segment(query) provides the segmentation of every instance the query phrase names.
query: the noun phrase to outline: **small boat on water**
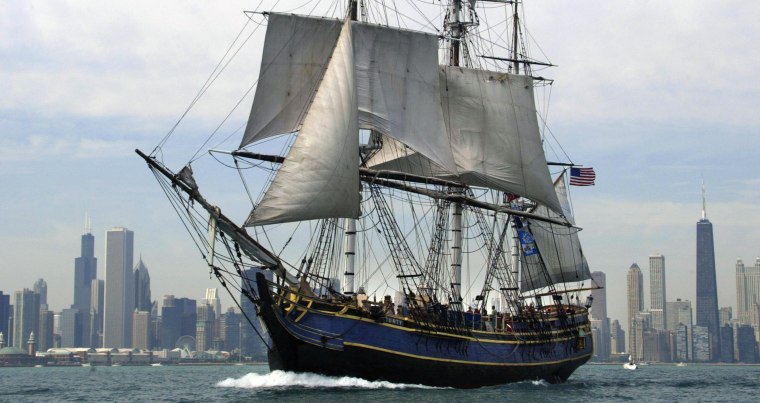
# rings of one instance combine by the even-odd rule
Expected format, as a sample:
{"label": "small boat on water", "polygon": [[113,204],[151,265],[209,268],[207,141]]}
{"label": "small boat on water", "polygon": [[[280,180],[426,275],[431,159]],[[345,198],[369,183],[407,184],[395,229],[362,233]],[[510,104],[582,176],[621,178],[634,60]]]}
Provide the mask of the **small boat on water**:
{"label": "small boat on water", "polygon": [[152,365],[150,366],[157,367],[162,366],[162,364],[160,363],[153,363],[149,365]]}
{"label": "small boat on water", "polygon": [[634,370],[638,369],[638,365],[633,361],[632,356],[629,355],[629,360],[628,362],[623,364],[623,368],[630,370]]}
{"label": "small boat on water", "polygon": [[675,365],[678,367],[683,367],[687,366],[687,364],[683,362],[680,362]]}

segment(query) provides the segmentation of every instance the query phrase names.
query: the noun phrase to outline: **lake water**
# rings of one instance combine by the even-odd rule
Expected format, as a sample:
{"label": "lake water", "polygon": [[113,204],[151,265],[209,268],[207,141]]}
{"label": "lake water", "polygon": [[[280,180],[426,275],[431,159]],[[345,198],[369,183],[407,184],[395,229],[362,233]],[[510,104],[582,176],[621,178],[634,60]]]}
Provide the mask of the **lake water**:
{"label": "lake water", "polygon": [[707,402],[725,401],[750,402],[760,400],[760,366],[689,365],[685,367],[650,365],[635,371],[624,370],[620,365],[587,365],[580,368],[565,384],[551,385],[543,381],[526,382],[471,390],[461,390],[367,381],[354,378],[340,378],[269,371],[265,365],[221,366],[97,367],[93,370],[85,367],[55,368],[0,368],[0,401],[131,401],[273,401],[284,402],[321,401],[364,402],[387,401],[443,402],[448,401],[473,401],[564,402],[625,401],[670,402],[674,401]]}

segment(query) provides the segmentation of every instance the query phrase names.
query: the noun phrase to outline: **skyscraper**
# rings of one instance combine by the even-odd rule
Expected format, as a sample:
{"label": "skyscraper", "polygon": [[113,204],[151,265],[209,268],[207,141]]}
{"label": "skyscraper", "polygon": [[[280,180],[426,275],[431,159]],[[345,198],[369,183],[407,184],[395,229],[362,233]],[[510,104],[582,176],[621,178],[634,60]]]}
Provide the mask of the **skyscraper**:
{"label": "skyscraper", "polygon": [[47,284],[44,279],[40,278],[34,283],[33,287],[33,291],[39,294],[40,304],[41,309],[47,309]]}
{"label": "skyscraper", "polygon": [[739,323],[748,325],[752,323],[751,318],[752,308],[754,304],[760,303],[760,258],[757,258],[754,267],[746,267],[740,257],[736,264],[736,272],[737,318]]}
{"label": "skyscraper", "polygon": [[242,327],[241,324],[241,315],[235,311],[231,306],[221,317],[221,327],[220,338],[223,339],[224,345],[224,350],[231,352],[240,348],[242,344],[242,339],[240,331]]}
{"label": "skyscraper", "polygon": [[80,310],[80,312],[85,312],[89,313],[91,305],[91,290],[92,280],[97,277],[97,260],[94,256],[94,237],[87,228],[87,232],[81,236],[81,240],[80,257],[75,257],[74,278],[74,302],[71,306]]}
{"label": "skyscraper", "polygon": [[133,314],[133,343],[132,348],[147,350],[152,348],[151,342],[150,331],[151,316],[149,311],[143,311],[135,310]]}
{"label": "skyscraper", "polygon": [[133,264],[133,232],[123,228],[115,228],[106,232],[104,316],[104,328],[103,341],[104,347],[118,348],[123,347],[131,347],[132,321],[134,307]]}
{"label": "skyscraper", "polygon": [[606,276],[604,272],[600,271],[595,271],[591,273],[593,283],[601,288],[591,290],[591,294],[593,298],[593,304],[591,308],[591,316],[595,319],[601,320],[607,317],[606,288]]}
{"label": "skyscraper", "polygon": [[628,351],[634,359],[639,359],[642,352],[640,348],[642,343],[641,336],[641,322],[639,319],[639,313],[644,310],[643,276],[639,266],[634,262],[628,270],[627,277],[628,322]]}
{"label": "skyscraper", "polygon": [[41,307],[39,318],[39,333],[36,333],[37,339],[38,340],[37,347],[39,351],[45,351],[53,347],[54,347],[54,312],[47,309],[42,309]]}
{"label": "skyscraper", "polygon": [[97,260],[94,256],[94,250],[95,240],[93,235],[91,234],[89,218],[86,218],[85,233],[81,236],[80,251],[80,257],[75,257],[74,272],[74,301],[71,307],[78,310],[80,329],[76,331],[79,336],[76,340],[81,340],[81,344],[76,346],[80,347],[100,346],[98,345],[93,345],[91,336],[93,332],[91,328],[93,322],[91,317],[92,299],[92,288],[93,281],[97,276]]}
{"label": "skyscraper", "polygon": [[593,298],[593,303],[591,309],[591,313],[592,319],[598,321],[599,336],[594,345],[595,349],[595,354],[598,359],[606,361],[610,358],[611,346],[609,318],[607,316],[606,289],[606,276],[604,272],[598,271],[591,272],[593,282],[600,288],[591,290],[591,295]]}
{"label": "skyscraper", "polygon": [[13,337],[13,346],[26,350],[28,341],[31,333],[39,334],[39,317],[40,309],[39,294],[29,289],[14,292]]}
{"label": "skyscraper", "polygon": [[5,294],[0,290],[0,333],[3,333],[5,341],[8,345],[12,345],[11,334],[10,320],[11,316],[11,312],[10,295]]}
{"label": "skyscraper", "polygon": [[682,301],[680,298],[672,302],[666,302],[666,312],[667,318],[666,325],[666,329],[673,332],[677,331],[679,325],[685,325],[690,327],[693,325],[692,314],[692,309],[691,302],[688,300]]}
{"label": "skyscraper", "polygon": [[173,349],[177,340],[181,335],[181,313],[179,308],[175,304],[175,299],[173,295],[165,295],[162,302],[161,315],[161,334],[160,339],[162,348]]}
{"label": "skyscraper", "polygon": [[650,309],[652,322],[651,327],[655,330],[666,330],[667,313],[665,309],[666,294],[665,271],[665,257],[660,254],[658,255],[653,255],[649,257],[650,280],[650,290],[651,304]]}
{"label": "skyscraper", "polygon": [[625,333],[622,329],[618,320],[613,320],[610,325],[611,343],[611,348],[613,353],[621,353],[625,351]]}
{"label": "skyscraper", "polygon": [[705,327],[709,335],[711,359],[715,360],[719,359],[719,326],[718,307],[715,264],[713,234],[712,224],[707,218],[704,185],[702,190],[703,200],[702,218],[697,223],[696,256],[696,325]]}
{"label": "skyscraper", "polygon": [[74,347],[83,347],[84,339],[82,331],[83,327],[82,325],[83,317],[82,312],[77,308],[71,308],[61,310],[61,347],[69,348]]}
{"label": "skyscraper", "polygon": [[732,312],[732,307],[728,306],[730,307],[721,307],[719,310],[719,326],[722,327],[731,324],[733,316]]}
{"label": "skyscraper", "polygon": [[94,348],[102,347],[103,326],[104,320],[103,316],[104,310],[104,280],[93,279],[91,283],[91,305],[89,309],[90,313],[89,317],[90,321],[90,330],[89,334],[90,342],[90,346]]}
{"label": "skyscraper", "polygon": [[146,311],[150,312],[152,308],[150,285],[150,276],[147,268],[140,257],[138,264],[135,266],[134,273],[134,294],[135,308],[139,311]]}
{"label": "skyscraper", "polygon": [[213,324],[215,319],[213,307],[206,303],[202,303],[197,306],[196,338],[196,351],[205,351],[212,348]]}
{"label": "skyscraper", "polygon": [[752,326],[739,324],[735,328],[735,344],[736,358],[739,362],[748,363],[753,363],[757,361],[757,343],[755,337],[755,332]]}
{"label": "skyscraper", "polygon": [[217,292],[217,288],[207,288],[205,292],[205,298],[201,300],[201,304],[209,304],[213,308],[215,316],[218,317],[222,314],[221,309],[221,303]]}

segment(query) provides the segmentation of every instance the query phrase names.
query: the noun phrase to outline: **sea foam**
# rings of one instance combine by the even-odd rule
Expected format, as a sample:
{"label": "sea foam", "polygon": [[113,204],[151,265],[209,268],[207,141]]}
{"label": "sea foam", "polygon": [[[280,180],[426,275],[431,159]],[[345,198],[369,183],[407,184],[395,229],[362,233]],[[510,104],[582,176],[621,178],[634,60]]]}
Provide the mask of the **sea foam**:
{"label": "sea foam", "polygon": [[228,378],[217,383],[216,386],[223,387],[254,389],[262,389],[288,387],[315,388],[334,388],[387,389],[435,389],[435,388],[422,385],[405,384],[393,383],[385,381],[370,381],[359,378],[349,377],[334,377],[326,376],[310,373],[298,373],[276,370],[266,374],[249,373],[239,378]]}

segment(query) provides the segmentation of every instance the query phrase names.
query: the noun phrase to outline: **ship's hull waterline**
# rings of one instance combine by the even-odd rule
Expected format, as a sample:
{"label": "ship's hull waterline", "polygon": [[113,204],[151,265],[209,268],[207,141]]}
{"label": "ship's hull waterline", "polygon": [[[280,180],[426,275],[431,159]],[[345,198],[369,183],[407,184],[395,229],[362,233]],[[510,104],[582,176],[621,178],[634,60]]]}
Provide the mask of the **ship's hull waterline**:
{"label": "ship's hull waterline", "polygon": [[514,334],[461,335],[415,329],[388,320],[355,316],[348,312],[327,312],[310,308],[311,302],[302,306],[282,300],[268,288],[262,275],[258,280],[260,315],[269,332],[272,343],[269,355],[270,369],[298,372],[310,372],[333,376],[348,376],[371,380],[383,380],[397,383],[426,385],[440,387],[473,388],[521,381],[542,379],[554,383],[563,382],[580,366],[590,359],[593,349],[586,312],[574,314],[570,326],[542,340],[520,338],[519,331]]}

